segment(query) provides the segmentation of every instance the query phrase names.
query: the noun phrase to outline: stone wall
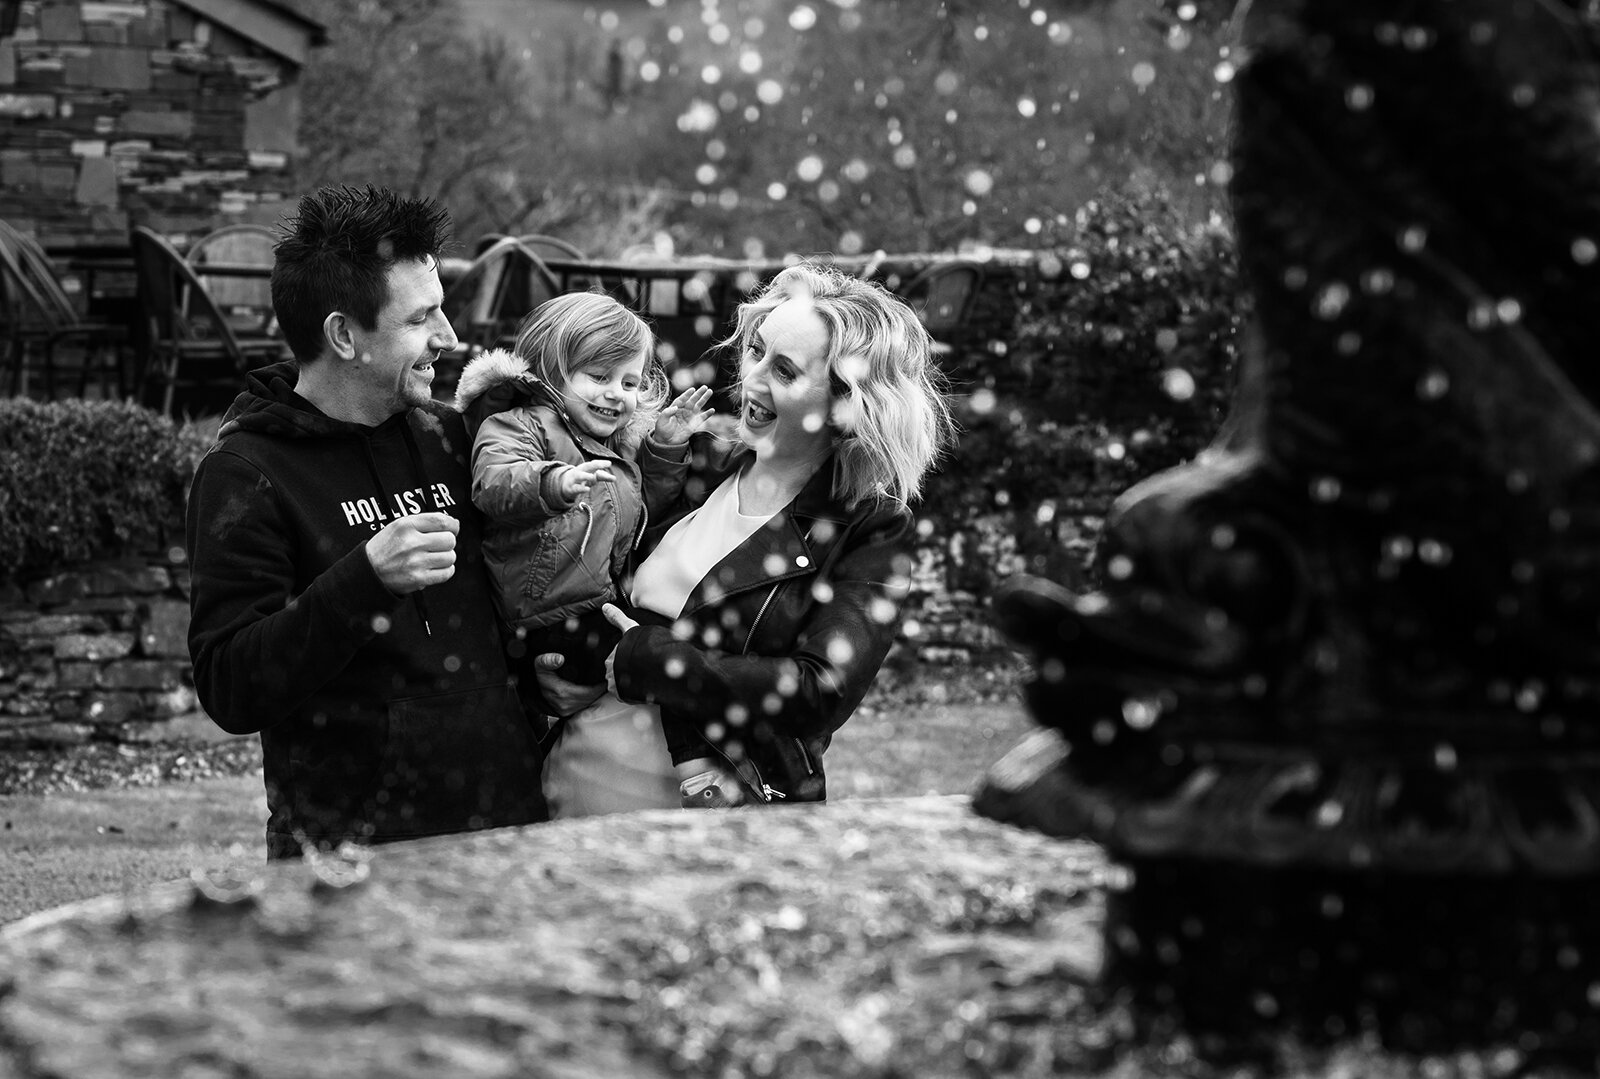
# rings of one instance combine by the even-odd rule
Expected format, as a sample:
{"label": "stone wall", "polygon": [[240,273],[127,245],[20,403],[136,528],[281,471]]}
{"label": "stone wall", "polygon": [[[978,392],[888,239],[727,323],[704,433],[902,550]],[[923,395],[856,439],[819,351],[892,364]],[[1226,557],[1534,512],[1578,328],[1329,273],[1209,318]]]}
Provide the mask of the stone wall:
{"label": "stone wall", "polygon": [[296,55],[320,38],[321,29],[274,8],[240,4],[233,17],[255,16],[247,29],[201,16],[193,6],[160,0],[14,0],[17,22],[8,34],[0,24],[0,216],[53,250],[87,246],[126,246],[130,225],[146,225],[168,235],[197,235],[229,221],[276,219],[291,185],[292,137],[298,118],[297,64],[259,43],[281,39],[280,49]]}
{"label": "stone wall", "polygon": [[94,740],[127,742],[163,740],[197,718],[198,707],[191,683],[186,638],[188,619],[188,569],[164,554],[72,566],[37,581],[0,586],[0,751],[21,746],[68,745]]}

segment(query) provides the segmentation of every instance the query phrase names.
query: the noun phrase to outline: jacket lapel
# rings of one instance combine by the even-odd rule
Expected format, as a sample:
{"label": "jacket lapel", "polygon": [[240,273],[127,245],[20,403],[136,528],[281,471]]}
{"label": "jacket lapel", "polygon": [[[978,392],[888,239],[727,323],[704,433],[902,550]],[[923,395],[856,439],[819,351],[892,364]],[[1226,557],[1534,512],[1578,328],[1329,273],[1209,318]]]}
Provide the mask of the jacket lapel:
{"label": "jacket lapel", "polygon": [[693,590],[684,610],[685,616],[737,593],[769,588],[783,581],[817,573],[821,540],[813,534],[817,521],[832,521],[835,531],[843,529],[845,519],[838,514],[831,498],[833,463],[832,457],[814,474],[796,498],[749,538],[716,564]]}

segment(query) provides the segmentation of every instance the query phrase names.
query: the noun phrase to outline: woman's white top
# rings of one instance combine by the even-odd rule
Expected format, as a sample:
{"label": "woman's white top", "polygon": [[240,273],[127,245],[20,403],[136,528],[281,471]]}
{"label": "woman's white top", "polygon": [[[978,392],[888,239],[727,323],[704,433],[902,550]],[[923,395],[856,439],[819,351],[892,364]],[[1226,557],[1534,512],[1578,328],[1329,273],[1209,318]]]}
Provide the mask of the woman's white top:
{"label": "woman's white top", "polygon": [[739,511],[738,472],[721,482],[702,505],[674,524],[636,572],[630,597],[633,605],[671,618],[680,615],[694,589],[717,564],[776,515],[772,513],[750,517]]}

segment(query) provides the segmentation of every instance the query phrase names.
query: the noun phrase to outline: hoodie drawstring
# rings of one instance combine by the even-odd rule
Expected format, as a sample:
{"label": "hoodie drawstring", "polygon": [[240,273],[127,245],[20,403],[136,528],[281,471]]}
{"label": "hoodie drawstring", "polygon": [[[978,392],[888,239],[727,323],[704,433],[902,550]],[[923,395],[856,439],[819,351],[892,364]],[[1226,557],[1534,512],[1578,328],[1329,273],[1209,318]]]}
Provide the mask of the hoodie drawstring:
{"label": "hoodie drawstring", "polygon": [[[426,480],[426,471],[407,416],[402,419],[400,426],[412,468],[413,477],[420,482]],[[361,441],[370,477],[378,497],[379,506],[389,505],[384,487],[371,446],[370,436],[362,436]],[[431,625],[427,603],[420,589],[412,593],[413,601],[426,635],[431,637]]]}

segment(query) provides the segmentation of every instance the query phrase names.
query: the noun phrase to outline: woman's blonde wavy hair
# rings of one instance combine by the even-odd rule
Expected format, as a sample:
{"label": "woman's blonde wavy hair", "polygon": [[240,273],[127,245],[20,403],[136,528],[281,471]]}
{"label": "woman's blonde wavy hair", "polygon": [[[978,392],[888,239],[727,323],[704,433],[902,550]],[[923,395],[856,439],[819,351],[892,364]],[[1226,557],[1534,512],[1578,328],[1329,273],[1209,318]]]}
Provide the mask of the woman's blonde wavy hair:
{"label": "woman's blonde wavy hair", "polygon": [[833,495],[852,505],[872,496],[905,506],[918,498],[927,473],[954,441],[955,427],[946,395],[947,380],[934,362],[932,340],[914,311],[901,299],[875,283],[856,278],[830,266],[804,263],[782,269],[755,297],[739,306],[732,343],[744,354],[767,315],[790,298],[808,298],[829,331],[827,365],[833,400],[829,418],[836,456]]}

